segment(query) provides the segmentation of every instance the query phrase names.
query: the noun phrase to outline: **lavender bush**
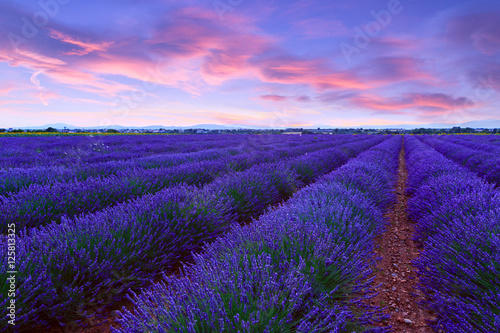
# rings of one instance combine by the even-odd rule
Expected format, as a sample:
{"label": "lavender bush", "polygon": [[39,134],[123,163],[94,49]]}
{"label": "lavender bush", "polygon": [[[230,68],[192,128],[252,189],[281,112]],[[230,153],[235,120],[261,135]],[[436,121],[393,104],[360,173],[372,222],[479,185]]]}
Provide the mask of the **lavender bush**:
{"label": "lavender bush", "polygon": [[468,141],[465,139],[460,139],[453,137],[441,137],[425,136],[420,138],[424,143],[428,144],[448,158],[464,166],[468,169],[476,173],[488,181],[500,187],[500,146],[490,143],[480,144]]}
{"label": "lavender bush", "polygon": [[419,270],[420,280],[419,288],[427,295],[427,306],[439,316],[435,328],[450,332],[496,332],[500,330],[500,192],[475,174],[449,160],[432,148],[410,136],[407,140],[406,156],[413,197],[409,202],[409,212],[417,223],[417,239],[423,243],[424,249],[416,263]]}
{"label": "lavender bush", "polygon": [[[397,168],[397,155],[401,147],[401,137],[394,137],[367,151],[321,180],[301,190],[279,208],[269,211],[251,224],[244,226],[234,225],[229,233],[204,248],[202,254],[195,255],[195,263],[184,266],[180,276],[164,276],[164,281],[154,285],[140,294],[132,294],[131,300],[135,306],[134,312],[123,309],[119,321],[122,327],[115,332],[198,332],[213,331],[242,332],[325,332],[360,331],[384,332],[386,328],[371,328],[370,324],[381,317],[378,309],[362,307],[359,301],[369,284],[370,269],[373,264],[373,238],[384,228],[383,214],[387,201],[374,202],[354,184],[351,188],[346,181],[337,181],[343,173],[351,172],[351,166],[379,164],[378,174],[369,176],[377,180],[375,190],[382,183],[390,193]],[[358,186],[368,192],[365,185]]]}

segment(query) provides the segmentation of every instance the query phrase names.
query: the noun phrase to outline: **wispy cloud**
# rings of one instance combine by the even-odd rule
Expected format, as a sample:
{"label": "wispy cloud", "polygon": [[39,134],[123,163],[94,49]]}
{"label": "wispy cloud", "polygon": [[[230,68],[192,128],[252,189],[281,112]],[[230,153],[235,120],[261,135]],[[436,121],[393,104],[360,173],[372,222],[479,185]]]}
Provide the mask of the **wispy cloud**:
{"label": "wispy cloud", "polygon": [[90,42],[86,42],[79,40],[76,38],[53,29],[49,29],[49,36],[57,40],[76,46],[76,49],[72,49],[71,51],[64,52],[61,54],[68,55],[74,55],[83,56],[96,51],[105,52],[115,43],[113,42],[104,42],[98,43]]}

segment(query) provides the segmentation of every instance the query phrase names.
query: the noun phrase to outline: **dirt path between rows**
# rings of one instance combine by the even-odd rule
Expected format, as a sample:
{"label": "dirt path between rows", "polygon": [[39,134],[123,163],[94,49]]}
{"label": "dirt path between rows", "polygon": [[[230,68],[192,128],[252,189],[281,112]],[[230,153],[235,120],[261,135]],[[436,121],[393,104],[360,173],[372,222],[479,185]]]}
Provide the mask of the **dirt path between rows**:
{"label": "dirt path between rows", "polygon": [[391,315],[390,319],[383,322],[381,326],[391,325],[394,332],[406,332],[425,333],[434,331],[427,323],[435,319],[432,314],[417,305],[423,299],[423,295],[415,288],[418,283],[418,277],[416,271],[411,262],[419,256],[418,244],[412,240],[414,232],[414,227],[407,215],[407,203],[409,198],[406,194],[407,171],[403,144],[399,157],[399,166],[397,183],[394,189],[398,200],[386,216],[389,221],[386,232],[376,238],[375,253],[383,258],[377,265],[374,286],[381,285],[375,290],[380,293],[370,300],[372,305],[387,307],[384,312]]}

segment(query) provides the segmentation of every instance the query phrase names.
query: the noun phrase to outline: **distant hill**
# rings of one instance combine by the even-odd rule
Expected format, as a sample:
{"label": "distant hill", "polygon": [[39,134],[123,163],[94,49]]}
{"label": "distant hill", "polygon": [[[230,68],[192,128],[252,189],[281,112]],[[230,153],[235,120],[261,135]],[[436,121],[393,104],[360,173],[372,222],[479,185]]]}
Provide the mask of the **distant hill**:
{"label": "distant hill", "polygon": [[[58,129],[112,129],[152,129],[150,130],[163,128],[164,129],[191,129],[196,128],[213,130],[222,129],[267,129],[271,127],[265,127],[242,125],[232,125],[208,124],[201,124],[190,126],[172,126],[154,125],[141,127],[133,126],[112,125],[108,126],[84,127],[80,127],[69,124],[61,123],[54,123],[41,126],[35,126],[19,127],[22,129],[30,129],[41,130],[50,127]],[[305,127],[315,129],[319,127],[324,129],[335,128],[361,128],[380,129],[393,128],[404,129],[427,128],[449,128],[457,126],[464,128],[466,127],[477,128],[500,128],[500,120],[496,119],[485,120],[471,121],[457,124],[449,123],[430,123],[414,125],[407,124],[393,125],[365,125],[349,127],[342,126],[322,125],[317,125]]]}

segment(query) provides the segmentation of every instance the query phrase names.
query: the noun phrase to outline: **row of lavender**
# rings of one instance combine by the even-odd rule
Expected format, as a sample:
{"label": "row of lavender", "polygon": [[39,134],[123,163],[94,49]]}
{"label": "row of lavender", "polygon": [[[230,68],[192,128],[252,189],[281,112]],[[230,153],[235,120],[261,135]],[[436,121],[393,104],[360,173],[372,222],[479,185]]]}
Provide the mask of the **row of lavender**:
{"label": "row of lavender", "polygon": [[394,199],[393,188],[402,138],[398,136],[390,139],[365,152],[342,167],[295,194],[291,199],[276,209],[268,212],[252,224],[245,226],[233,226],[229,233],[204,248],[203,254],[195,255],[195,264],[184,266],[180,276],[172,277],[164,276],[164,280],[130,299],[134,306],[133,312],[123,309],[117,322],[122,326],[115,332],[269,332],[336,332],[345,331],[384,332],[386,328],[372,328],[373,321],[380,319],[380,312],[375,308],[361,306],[360,300],[368,296],[364,292],[370,283],[369,276],[374,263],[373,250],[374,238],[385,227],[383,213]]}
{"label": "row of lavender", "polygon": [[58,166],[63,165],[72,167],[81,164],[90,164],[115,160],[128,160],[135,157],[142,157],[156,154],[193,152],[204,149],[234,146],[254,146],[266,144],[290,142],[299,145],[306,141],[316,140],[321,141],[329,141],[333,139],[327,136],[309,137],[294,137],[275,135],[208,135],[198,136],[170,135],[168,136],[106,136],[60,137],[30,138],[25,137],[9,138],[0,138],[0,169],[24,167]]}
{"label": "row of lavender", "polygon": [[[229,144],[236,146],[248,142],[248,138],[241,136],[225,135],[222,141],[220,137],[213,135],[205,136],[103,136],[65,137],[55,137],[31,138],[27,137],[7,138],[0,138],[0,168],[55,166],[63,165],[72,166],[83,163],[87,164],[117,160],[125,160],[135,157],[147,156],[160,153],[191,152],[210,148],[225,147]],[[273,136],[272,140],[279,142],[286,141],[278,136]]]}
{"label": "row of lavender", "polygon": [[420,276],[420,288],[427,294],[429,308],[438,315],[437,329],[442,329],[447,332],[500,332],[500,192],[474,173],[445,157],[435,150],[412,137],[406,139],[406,154],[409,177],[408,182],[408,192],[414,196],[409,202],[409,214],[417,222],[416,239],[423,243],[424,249],[416,263]]}
{"label": "row of lavender", "polygon": [[158,154],[142,157],[132,158],[129,160],[114,160],[105,162],[93,163],[88,163],[72,166],[47,166],[27,168],[13,168],[0,170],[0,193],[4,193],[4,195],[11,195],[33,184],[48,185],[58,182],[79,181],[83,181],[91,177],[117,175],[118,172],[128,169],[142,168],[146,169],[155,168],[166,167],[189,162],[214,159],[219,157],[235,155],[242,152],[242,149],[235,147],[220,147],[218,148],[211,148],[189,153],[180,153]]}
{"label": "row of lavender", "polygon": [[466,138],[461,137],[441,136],[423,136],[418,138],[423,142],[429,145],[445,156],[462,165],[486,179],[487,181],[500,186],[500,147],[495,142],[497,141],[490,142],[487,137],[482,143],[477,142],[472,142],[473,137],[470,136]]}
{"label": "row of lavender", "polygon": [[[120,141],[116,142],[117,138],[109,137],[98,139],[101,144],[108,148],[104,149],[96,148],[94,144],[87,142],[91,138],[64,138],[62,148],[56,145],[36,148],[20,144],[10,147],[18,139],[30,139],[28,138],[0,138],[0,164],[5,165],[5,169],[0,168],[0,193],[4,191],[16,191],[17,187],[4,183],[10,178],[14,178],[11,183],[20,182],[19,186],[29,185],[31,183],[47,183],[47,180],[37,180],[45,174],[53,174],[56,180],[73,178],[82,179],[97,174],[105,175],[108,171],[112,173],[115,169],[119,170],[125,168],[127,163],[138,160],[140,166],[144,165],[147,167],[161,161],[161,157],[178,154],[194,153],[212,149],[213,150],[228,148],[247,150],[255,149],[256,146],[278,145],[297,146],[306,143],[335,141],[332,137],[316,137],[308,136],[299,139],[295,137],[286,141],[283,136],[249,136],[221,135],[218,141],[209,136],[204,136],[195,141],[187,138],[187,143],[181,140],[187,136],[166,136],[155,140],[151,139],[145,142],[143,137],[128,137],[128,145]],[[2,154],[6,155],[9,150],[14,156],[1,156]],[[60,156],[53,156],[58,151]],[[257,140],[260,140],[260,144],[256,145]],[[15,160],[22,159],[25,163]],[[10,143],[5,140],[12,139]],[[123,136],[118,138],[123,140]]]}
{"label": "row of lavender", "polygon": [[276,148],[300,147],[309,144],[315,144],[324,147],[339,140],[345,142],[354,141],[354,137],[340,136],[330,140],[323,140],[319,141],[313,138],[307,138],[300,142],[295,141],[275,142],[254,146],[244,145],[240,143],[236,146],[234,141],[222,141],[217,148],[206,148],[205,142],[199,142],[197,151],[186,153],[163,153],[139,157],[129,156],[129,158],[95,163],[86,163],[69,166],[46,166],[27,168],[13,168],[0,170],[0,193],[12,194],[32,184],[49,185],[56,182],[83,181],[91,177],[116,175],[118,173],[138,169],[153,169],[162,168],[189,162],[214,159],[257,150],[261,151]]}
{"label": "row of lavender", "polygon": [[476,144],[480,145],[485,144],[491,144],[498,147],[500,146],[500,136],[496,135],[461,135],[454,138],[469,142],[472,144]]}
{"label": "row of lavender", "polygon": [[463,142],[467,143],[467,146],[476,149],[486,148],[485,147],[484,145],[488,145],[486,147],[492,146],[493,147],[500,148],[500,136],[496,135],[483,135],[479,136],[475,135],[461,135],[454,138]]}
{"label": "row of lavender", "polygon": [[[114,175],[107,177],[91,177],[82,181],[63,181],[46,184],[33,184],[11,195],[0,196],[0,229],[3,234],[7,231],[7,223],[16,223],[17,228],[42,226],[52,221],[59,221],[64,218],[98,211],[115,204],[182,183],[190,185],[202,185],[210,182],[220,175],[247,169],[258,164],[299,156],[319,150],[342,145],[353,141],[353,137],[340,138],[327,142],[311,143],[289,148],[283,147],[257,147],[250,152],[243,152],[234,155],[221,153],[217,158],[210,154],[199,153],[199,161],[190,161],[184,157],[175,156],[178,165],[162,167],[155,169],[148,169],[135,166],[119,171]],[[370,140],[369,136],[359,137],[354,140]],[[161,156],[166,160],[169,158]]]}
{"label": "row of lavender", "polygon": [[[303,185],[341,165],[361,152],[387,139],[380,137],[360,138],[355,142],[293,158],[287,158],[276,162],[257,165],[246,171],[223,175],[201,188],[183,185],[164,189],[154,194],[148,194],[134,200],[108,208],[94,214],[88,214],[70,219],[66,218],[59,224],[53,222],[44,227],[32,229],[16,238],[19,263],[18,278],[21,283],[18,287],[19,294],[17,315],[21,331],[61,322],[66,323],[85,317],[85,311],[89,306],[98,307],[112,304],[122,299],[127,290],[145,286],[163,270],[169,271],[182,259],[188,259],[192,252],[224,231],[237,221],[248,221],[250,217],[260,215],[269,205],[278,203],[292,194]],[[2,286],[1,312],[6,316],[6,287]],[[0,278],[5,279],[7,275],[4,267]],[[108,295],[105,300],[100,295]],[[117,271],[121,278],[116,279]],[[6,255],[1,247],[2,255]]]}

